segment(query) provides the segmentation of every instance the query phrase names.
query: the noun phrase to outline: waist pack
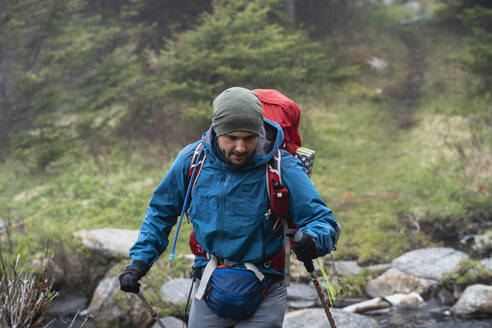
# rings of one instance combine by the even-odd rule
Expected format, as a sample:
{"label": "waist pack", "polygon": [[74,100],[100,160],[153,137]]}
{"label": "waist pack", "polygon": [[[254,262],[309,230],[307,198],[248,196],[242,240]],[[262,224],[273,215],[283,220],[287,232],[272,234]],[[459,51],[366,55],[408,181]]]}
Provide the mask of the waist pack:
{"label": "waist pack", "polygon": [[235,268],[231,268],[221,265],[214,270],[208,282],[203,298],[208,307],[216,314],[221,317],[236,320],[240,320],[252,315],[256,310],[262,300],[268,293],[272,283],[272,279],[265,277],[260,281],[254,273],[245,269]]}

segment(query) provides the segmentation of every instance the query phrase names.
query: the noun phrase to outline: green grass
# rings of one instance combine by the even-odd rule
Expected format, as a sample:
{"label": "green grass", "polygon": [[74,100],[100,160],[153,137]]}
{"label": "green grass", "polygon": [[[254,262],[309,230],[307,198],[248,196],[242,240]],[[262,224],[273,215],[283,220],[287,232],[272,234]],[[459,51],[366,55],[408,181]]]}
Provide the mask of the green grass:
{"label": "green grass", "polygon": [[[138,229],[153,191],[165,174],[171,163],[170,159],[176,154],[175,150],[170,151],[163,149],[148,151],[128,151],[123,145],[113,149],[111,153],[96,158],[81,151],[76,157],[70,156],[55,164],[51,171],[43,175],[30,175],[17,167],[18,163],[6,163],[1,167],[2,175],[1,185],[2,195],[2,206],[5,211],[5,219],[13,224],[24,222],[26,234],[17,238],[18,251],[25,255],[43,247],[43,242],[47,239],[69,239],[72,232],[80,230],[108,227],[127,229]],[[191,231],[191,227],[184,224],[182,238]],[[183,253],[183,247],[178,250]]]}

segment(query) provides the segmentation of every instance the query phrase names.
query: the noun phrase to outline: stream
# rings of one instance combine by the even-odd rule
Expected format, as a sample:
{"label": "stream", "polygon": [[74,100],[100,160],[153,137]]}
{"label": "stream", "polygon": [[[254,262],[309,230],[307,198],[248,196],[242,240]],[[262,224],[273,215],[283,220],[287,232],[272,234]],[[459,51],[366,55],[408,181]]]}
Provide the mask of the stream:
{"label": "stream", "polygon": [[418,309],[390,308],[386,310],[374,311],[368,315],[377,320],[382,328],[488,328],[492,327],[492,317],[486,317],[482,319],[464,319],[454,316],[449,313],[449,306],[443,306],[439,300],[431,299],[425,301],[425,304]]}

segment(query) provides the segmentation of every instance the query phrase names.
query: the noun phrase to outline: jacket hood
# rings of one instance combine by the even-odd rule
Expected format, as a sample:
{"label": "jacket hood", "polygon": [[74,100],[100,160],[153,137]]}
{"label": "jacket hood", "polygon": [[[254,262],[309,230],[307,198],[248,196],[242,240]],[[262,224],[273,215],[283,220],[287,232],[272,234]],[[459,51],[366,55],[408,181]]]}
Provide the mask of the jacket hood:
{"label": "jacket hood", "polygon": [[263,165],[269,161],[282,144],[284,140],[284,134],[282,128],[278,123],[263,117],[263,125],[260,132],[258,143],[252,155],[247,158],[245,162],[237,165],[229,162],[220,152],[217,145],[217,136],[212,126],[202,136],[202,142],[208,154],[216,162],[219,167],[242,168],[251,168]]}

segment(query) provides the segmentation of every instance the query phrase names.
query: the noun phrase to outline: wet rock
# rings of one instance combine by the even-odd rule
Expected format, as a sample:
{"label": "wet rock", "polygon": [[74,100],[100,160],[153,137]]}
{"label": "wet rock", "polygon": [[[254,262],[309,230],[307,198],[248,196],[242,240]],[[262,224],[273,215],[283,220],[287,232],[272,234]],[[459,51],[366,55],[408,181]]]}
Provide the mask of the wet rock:
{"label": "wet rock", "polygon": [[409,294],[407,293],[415,292],[419,294],[425,294],[429,292],[434,288],[438,286],[438,281],[429,279],[421,278],[406,273],[395,268],[391,268],[375,279],[369,281],[365,289],[366,293],[372,297],[386,296],[398,293]]}
{"label": "wet rock", "polygon": [[[187,326],[184,326],[184,322],[178,318],[174,317],[164,317],[166,318],[161,318],[161,320],[166,328],[182,328]],[[161,327],[156,321],[152,327],[153,328],[159,328]]]}
{"label": "wet rock", "polygon": [[[186,303],[188,298],[189,291],[192,283],[192,279],[182,278],[177,278],[171,280],[167,282],[161,287],[160,292],[162,297],[164,301],[173,304]],[[190,296],[193,297],[193,295]]]}
{"label": "wet rock", "polygon": [[356,275],[362,272],[362,268],[358,265],[356,261],[336,261],[335,264],[337,272],[342,276],[347,277],[347,276]]}
{"label": "wet rock", "polygon": [[314,286],[300,283],[295,283],[291,282],[287,289],[287,306],[294,308],[300,308],[311,307],[316,305],[317,300],[318,296]]}
{"label": "wet rock", "polygon": [[130,247],[134,244],[138,237],[139,231],[137,230],[131,230],[107,228],[92,230],[85,230],[74,232],[73,236],[81,239],[83,244],[90,249],[94,250],[99,253],[106,256],[112,257],[114,256],[127,257]]}
{"label": "wet rock", "polygon": [[407,294],[395,294],[387,296],[385,298],[391,305],[396,307],[413,308],[417,308],[423,304],[424,304],[424,300],[423,299],[418,293],[414,292]]}
{"label": "wet rock", "polygon": [[443,305],[452,305],[454,304],[456,300],[452,292],[447,289],[443,287],[439,290],[438,295],[437,295],[440,301]]}
{"label": "wet rock", "polygon": [[361,313],[369,311],[382,309],[390,307],[390,303],[384,300],[380,297],[379,297],[369,300],[347,306],[341,309],[344,311],[354,313]]}
{"label": "wet rock", "polygon": [[481,263],[485,266],[486,270],[492,271],[492,258],[486,258],[481,261]]}
{"label": "wet rock", "polygon": [[52,303],[50,309],[50,314],[59,316],[72,315],[76,314],[76,313],[81,311],[86,308],[87,303],[90,302],[88,298],[83,296],[66,294],[66,295],[62,294],[61,296],[55,298]]}
{"label": "wet rock", "polygon": [[119,283],[117,277],[106,277],[100,282],[93,295],[88,311],[94,315],[93,321],[95,322],[98,328],[128,327],[145,328],[149,323],[151,318],[146,310],[134,294],[123,292],[119,290]]}
{"label": "wet rock", "polygon": [[492,286],[478,284],[467,287],[461,296],[456,304],[451,308],[451,312],[457,315],[466,316],[483,313],[492,314]]}
{"label": "wet rock", "polygon": [[405,273],[428,279],[439,280],[443,278],[444,274],[451,274],[455,272],[458,264],[461,260],[470,258],[465,253],[449,248],[426,248],[424,249],[420,249],[409,252],[393,260],[392,265]]}
{"label": "wet rock", "polygon": [[[287,313],[284,320],[283,328],[302,328],[306,327],[311,328],[323,328],[330,327],[328,320],[324,311],[322,308],[316,308],[314,309],[305,309]],[[337,309],[331,309],[331,312],[334,318],[337,327],[350,328],[357,328],[364,327],[379,328],[380,326],[376,320],[363,315],[350,313]]]}

